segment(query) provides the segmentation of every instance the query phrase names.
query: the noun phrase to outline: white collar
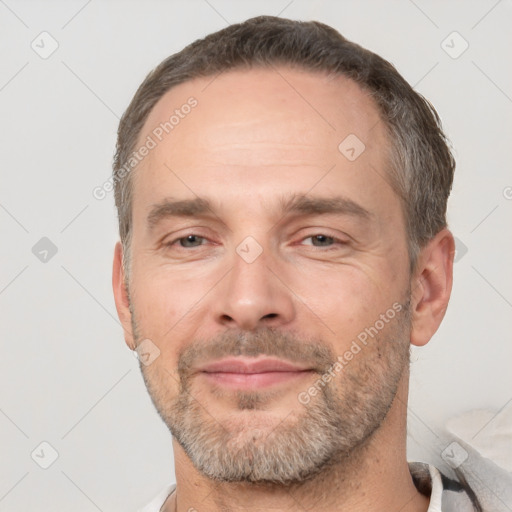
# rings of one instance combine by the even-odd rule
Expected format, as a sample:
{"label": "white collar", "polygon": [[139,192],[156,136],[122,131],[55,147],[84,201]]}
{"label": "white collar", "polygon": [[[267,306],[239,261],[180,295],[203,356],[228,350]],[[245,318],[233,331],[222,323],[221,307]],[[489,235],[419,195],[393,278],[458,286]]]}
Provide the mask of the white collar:
{"label": "white collar", "polygon": [[[431,489],[430,503],[427,512],[442,512],[441,503],[442,503],[443,485],[440,472],[437,468],[432,465],[424,464],[426,470],[428,468],[431,484]],[[147,504],[144,508],[140,509],[139,512],[159,512],[168,497],[176,489],[176,484],[172,484],[163,489],[158,495],[153,498],[151,502]],[[426,472],[425,473],[424,477],[428,479]]]}

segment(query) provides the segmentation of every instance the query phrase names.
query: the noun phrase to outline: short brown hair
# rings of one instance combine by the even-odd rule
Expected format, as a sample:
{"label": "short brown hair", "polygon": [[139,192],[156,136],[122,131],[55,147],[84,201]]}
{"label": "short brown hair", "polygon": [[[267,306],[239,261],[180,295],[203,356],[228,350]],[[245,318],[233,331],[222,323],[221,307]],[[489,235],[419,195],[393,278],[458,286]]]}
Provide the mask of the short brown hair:
{"label": "short brown hair", "polygon": [[113,170],[120,235],[126,264],[129,260],[132,219],[132,172],[126,172],[126,162],[134,150],[144,124],[154,106],[172,87],[195,78],[213,76],[225,71],[236,69],[282,65],[297,67],[308,71],[342,75],[353,80],[375,100],[390,137],[391,147],[388,174],[391,184],[401,200],[406,221],[411,269],[414,265],[418,251],[446,225],[447,200],[452,186],[455,163],[435,109],[425,98],[415,91],[388,61],[348,40],[331,27],[315,21],[304,22],[269,16],[260,16],[228,27],[198,40],[161,62],[146,78],[139,88],[120,121]]}

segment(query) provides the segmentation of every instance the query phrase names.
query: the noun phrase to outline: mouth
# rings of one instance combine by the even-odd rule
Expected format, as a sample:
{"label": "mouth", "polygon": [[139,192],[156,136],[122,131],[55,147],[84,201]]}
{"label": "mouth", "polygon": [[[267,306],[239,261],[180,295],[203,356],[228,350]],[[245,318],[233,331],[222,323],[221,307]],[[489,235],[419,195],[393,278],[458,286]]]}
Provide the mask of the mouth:
{"label": "mouth", "polygon": [[310,375],[314,373],[313,368],[299,366],[283,360],[270,358],[259,359],[238,357],[232,358],[224,359],[207,364],[200,368],[200,373],[211,383],[234,389],[258,389],[275,385],[282,383],[287,383]]}

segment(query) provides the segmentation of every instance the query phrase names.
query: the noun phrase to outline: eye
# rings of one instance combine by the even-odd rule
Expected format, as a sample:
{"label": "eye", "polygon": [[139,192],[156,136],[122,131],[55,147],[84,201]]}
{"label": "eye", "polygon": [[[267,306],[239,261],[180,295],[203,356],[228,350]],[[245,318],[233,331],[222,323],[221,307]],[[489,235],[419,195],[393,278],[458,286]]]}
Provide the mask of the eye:
{"label": "eye", "polygon": [[196,235],[192,234],[185,237],[182,237],[173,241],[168,244],[170,246],[174,245],[178,242],[181,247],[185,248],[198,247],[202,245],[206,238]]}
{"label": "eye", "polygon": [[334,244],[334,243],[338,240],[333,237],[322,234],[317,235],[310,236],[304,239],[305,240],[311,240],[311,243],[305,245],[310,245],[318,247],[328,247]]}

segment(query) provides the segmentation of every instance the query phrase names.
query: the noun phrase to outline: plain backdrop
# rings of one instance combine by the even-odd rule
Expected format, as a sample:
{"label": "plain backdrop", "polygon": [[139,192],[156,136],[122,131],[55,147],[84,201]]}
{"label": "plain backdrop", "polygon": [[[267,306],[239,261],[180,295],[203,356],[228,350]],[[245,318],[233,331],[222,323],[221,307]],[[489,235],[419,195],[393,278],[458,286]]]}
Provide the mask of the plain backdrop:
{"label": "plain backdrop", "polygon": [[410,83],[436,106],[455,149],[457,168],[448,221],[458,243],[454,290],[447,317],[427,347],[413,350],[409,426],[409,459],[435,461],[439,454],[434,448],[449,417],[478,407],[498,412],[512,397],[512,282],[511,260],[512,175],[512,76],[509,51],[512,46],[512,3],[506,0],[456,1],[308,1],[294,0],[250,1],[220,0],[156,1],[28,1],[0,0],[0,127],[1,155],[0,221],[1,225],[0,264],[0,511],[134,511],[174,479],[171,437],[149,400],[134,355],[126,348],[115,310],[111,287],[111,262],[118,231],[112,194],[99,201],[91,193],[110,176],[118,120],[142,80],[161,60],[197,38],[260,13],[329,23],[347,37],[389,59]]}

